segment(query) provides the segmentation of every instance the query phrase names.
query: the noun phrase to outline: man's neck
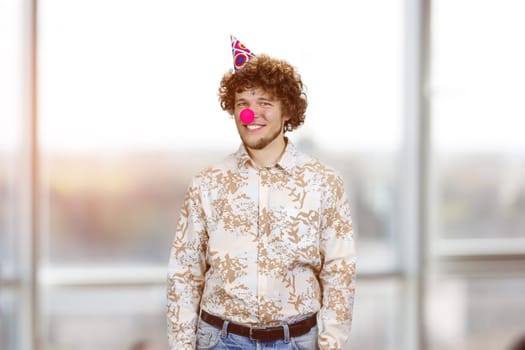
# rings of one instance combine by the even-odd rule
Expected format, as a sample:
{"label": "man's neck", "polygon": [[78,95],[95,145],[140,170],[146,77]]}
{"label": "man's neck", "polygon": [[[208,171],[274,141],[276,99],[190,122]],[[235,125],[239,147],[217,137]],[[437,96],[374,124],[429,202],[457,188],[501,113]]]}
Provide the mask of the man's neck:
{"label": "man's neck", "polygon": [[255,166],[259,168],[267,167],[271,167],[275,165],[279,161],[283,154],[286,148],[287,142],[286,138],[283,136],[277,138],[271,143],[262,149],[256,149],[246,148],[247,151]]}

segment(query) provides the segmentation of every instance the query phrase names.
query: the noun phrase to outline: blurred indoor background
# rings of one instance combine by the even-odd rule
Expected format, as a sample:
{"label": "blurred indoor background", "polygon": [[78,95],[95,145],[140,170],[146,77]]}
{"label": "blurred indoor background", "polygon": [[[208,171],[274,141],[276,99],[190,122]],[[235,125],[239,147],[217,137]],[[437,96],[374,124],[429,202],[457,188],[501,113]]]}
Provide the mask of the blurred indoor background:
{"label": "blurred indoor background", "polygon": [[507,350],[525,331],[525,47],[525,1],[517,0],[230,1],[114,0],[0,0],[0,350],[106,350],[139,349],[138,342],[150,342],[150,349],[167,349],[165,318],[165,278],[169,251],[185,189],[194,173],[237,149],[239,141],[232,119],[218,107],[217,90],[221,77],[232,65],[229,34],[233,34],[256,53],[265,53],[288,60],[297,66],[307,86],[310,103],[304,127],[289,136],[297,146],[339,169],[344,175],[351,202],[358,247],[358,278],[353,327],[347,349],[388,350]]}

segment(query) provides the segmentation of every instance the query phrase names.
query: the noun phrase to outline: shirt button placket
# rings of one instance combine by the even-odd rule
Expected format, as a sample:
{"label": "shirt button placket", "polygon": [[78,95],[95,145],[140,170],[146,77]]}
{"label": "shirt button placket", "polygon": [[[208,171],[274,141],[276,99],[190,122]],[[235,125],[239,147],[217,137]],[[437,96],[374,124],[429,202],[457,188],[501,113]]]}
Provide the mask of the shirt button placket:
{"label": "shirt button placket", "polygon": [[265,274],[261,273],[261,267],[264,250],[266,246],[266,240],[268,236],[269,225],[268,220],[268,215],[263,215],[268,213],[269,187],[267,186],[268,182],[268,169],[261,169],[258,171],[259,177],[259,210],[258,217],[259,215],[258,240],[257,245],[258,249],[257,253],[258,275],[258,309],[259,317],[263,314],[262,309],[263,301],[264,297],[267,293],[267,279]]}

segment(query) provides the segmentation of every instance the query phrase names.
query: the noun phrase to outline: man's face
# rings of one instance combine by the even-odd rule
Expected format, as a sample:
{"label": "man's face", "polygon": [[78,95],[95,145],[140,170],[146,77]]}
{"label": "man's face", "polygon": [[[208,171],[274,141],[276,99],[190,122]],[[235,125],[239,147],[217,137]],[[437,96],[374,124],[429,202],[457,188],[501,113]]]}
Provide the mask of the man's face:
{"label": "man's face", "polygon": [[[271,143],[279,140],[284,137],[283,128],[284,122],[290,118],[284,116],[282,110],[281,102],[269,94],[258,88],[252,88],[235,94],[234,116],[237,128],[242,141],[245,147],[256,150],[263,149]],[[240,121],[240,112],[248,107],[254,111],[255,117],[252,123],[246,124]]]}

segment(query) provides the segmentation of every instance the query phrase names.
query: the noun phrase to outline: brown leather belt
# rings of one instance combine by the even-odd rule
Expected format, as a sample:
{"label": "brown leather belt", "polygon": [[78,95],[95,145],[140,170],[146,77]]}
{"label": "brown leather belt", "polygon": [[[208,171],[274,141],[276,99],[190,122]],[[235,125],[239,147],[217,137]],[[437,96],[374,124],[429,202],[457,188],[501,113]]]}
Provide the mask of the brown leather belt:
{"label": "brown leather belt", "polygon": [[[247,337],[252,340],[269,342],[270,341],[281,340],[285,338],[284,333],[284,326],[262,327],[250,327],[230,322],[227,327],[227,332]],[[308,333],[316,324],[316,316],[315,314],[298,322],[294,323],[288,325],[289,329],[290,337],[297,337]],[[207,323],[219,329],[222,329],[225,320],[217,316],[212,315],[203,310],[201,312],[201,319]]]}

